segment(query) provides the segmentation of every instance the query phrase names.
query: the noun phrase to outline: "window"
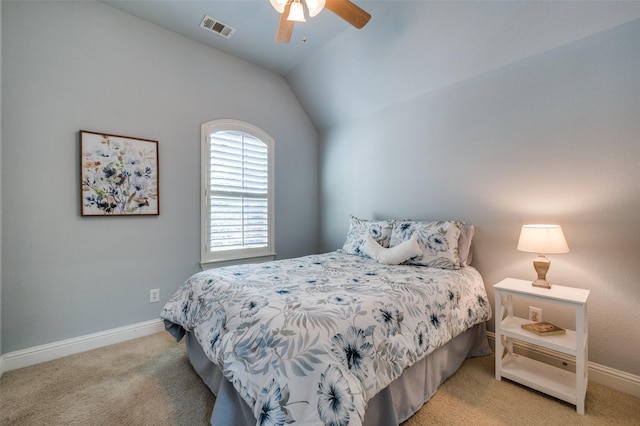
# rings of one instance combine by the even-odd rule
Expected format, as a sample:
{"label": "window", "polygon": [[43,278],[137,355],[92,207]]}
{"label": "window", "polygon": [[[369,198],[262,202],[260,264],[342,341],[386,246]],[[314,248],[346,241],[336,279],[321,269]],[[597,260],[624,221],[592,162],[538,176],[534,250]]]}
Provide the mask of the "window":
{"label": "window", "polygon": [[274,258],[273,225],[273,140],[264,132],[251,124],[233,120],[215,120],[202,124],[202,251],[201,262],[203,266],[222,263],[234,263],[239,260],[258,261]]}

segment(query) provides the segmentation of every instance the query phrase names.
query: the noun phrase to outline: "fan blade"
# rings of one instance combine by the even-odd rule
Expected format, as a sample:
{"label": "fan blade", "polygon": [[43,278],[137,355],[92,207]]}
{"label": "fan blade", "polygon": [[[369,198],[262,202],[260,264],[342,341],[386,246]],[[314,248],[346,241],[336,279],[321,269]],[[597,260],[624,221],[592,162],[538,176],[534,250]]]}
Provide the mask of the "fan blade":
{"label": "fan blade", "polygon": [[359,29],[365,26],[371,18],[371,15],[350,1],[348,0],[327,0],[325,7],[355,27]]}
{"label": "fan blade", "polygon": [[288,2],[283,13],[280,14],[278,25],[274,39],[275,43],[288,43],[291,38],[295,22],[287,20],[292,2]]}

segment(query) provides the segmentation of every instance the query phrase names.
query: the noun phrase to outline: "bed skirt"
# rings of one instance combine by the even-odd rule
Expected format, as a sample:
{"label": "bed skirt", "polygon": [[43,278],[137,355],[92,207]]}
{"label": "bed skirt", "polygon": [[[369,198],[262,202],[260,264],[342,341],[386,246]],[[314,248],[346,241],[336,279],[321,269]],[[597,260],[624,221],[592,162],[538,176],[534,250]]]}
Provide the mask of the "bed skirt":
{"label": "bed skirt", "polygon": [[[487,355],[492,353],[488,343],[484,323],[475,326],[457,336],[422,360],[405,370],[402,375],[370,400],[365,413],[363,426],[381,426],[398,425],[413,415],[431,398],[441,384],[458,370],[466,358]],[[206,356],[192,333],[187,333],[186,343],[190,360],[193,368],[215,395],[216,399],[211,417],[211,426],[256,426],[256,420],[250,408],[238,394],[232,384],[225,379],[221,372]]]}

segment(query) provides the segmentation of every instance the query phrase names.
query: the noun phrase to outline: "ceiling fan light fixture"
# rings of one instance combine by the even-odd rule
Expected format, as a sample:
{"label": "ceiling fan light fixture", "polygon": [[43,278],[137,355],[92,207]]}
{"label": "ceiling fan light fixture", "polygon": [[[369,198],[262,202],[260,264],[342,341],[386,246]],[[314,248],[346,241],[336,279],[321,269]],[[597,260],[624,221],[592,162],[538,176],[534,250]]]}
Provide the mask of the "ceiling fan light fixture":
{"label": "ceiling fan light fixture", "polygon": [[326,2],[326,0],[305,0],[308,9],[309,15],[310,17],[314,17],[324,9]]}
{"label": "ceiling fan light fixture", "polygon": [[287,0],[270,0],[270,2],[271,4],[278,13],[283,13],[285,9],[287,2]]}
{"label": "ceiling fan light fixture", "polygon": [[287,20],[297,22],[306,22],[304,15],[304,11],[303,6],[300,0],[294,0],[290,7],[290,12]]}
{"label": "ceiling fan light fixture", "polygon": [[[294,29],[295,22],[306,22],[304,13],[306,8],[311,18],[320,13],[325,7],[333,13],[357,29],[363,28],[369,21],[372,16],[367,12],[356,5],[350,0],[269,0],[275,9],[280,12],[280,8],[284,2],[284,12],[279,13],[278,25],[274,39],[274,43],[289,43]],[[302,41],[306,41],[305,36]]]}

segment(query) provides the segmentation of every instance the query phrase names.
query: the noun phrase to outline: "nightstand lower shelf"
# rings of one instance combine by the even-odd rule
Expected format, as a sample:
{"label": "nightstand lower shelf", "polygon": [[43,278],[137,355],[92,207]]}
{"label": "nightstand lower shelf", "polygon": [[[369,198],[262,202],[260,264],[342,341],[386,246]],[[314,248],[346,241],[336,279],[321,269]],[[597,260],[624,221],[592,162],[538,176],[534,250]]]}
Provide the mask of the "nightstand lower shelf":
{"label": "nightstand lower shelf", "polygon": [[575,405],[577,405],[576,377],[575,373],[569,372],[535,360],[516,354],[507,354],[502,360],[502,364],[501,377],[508,379]]}

